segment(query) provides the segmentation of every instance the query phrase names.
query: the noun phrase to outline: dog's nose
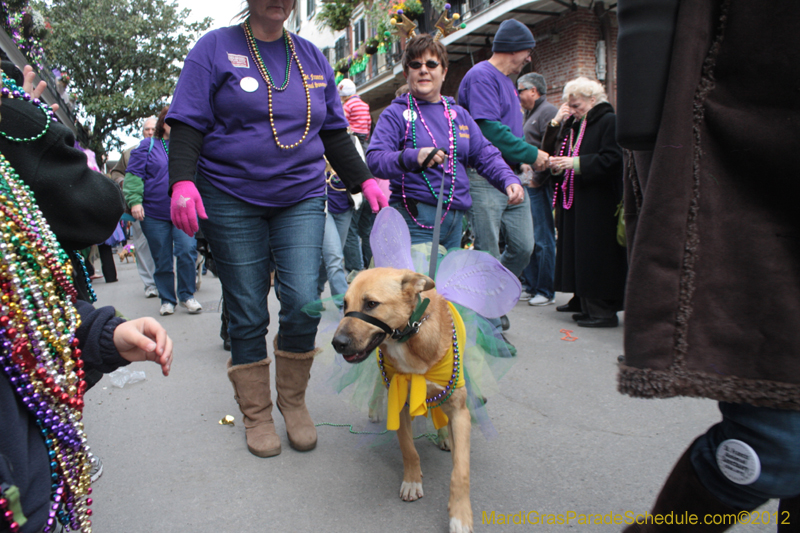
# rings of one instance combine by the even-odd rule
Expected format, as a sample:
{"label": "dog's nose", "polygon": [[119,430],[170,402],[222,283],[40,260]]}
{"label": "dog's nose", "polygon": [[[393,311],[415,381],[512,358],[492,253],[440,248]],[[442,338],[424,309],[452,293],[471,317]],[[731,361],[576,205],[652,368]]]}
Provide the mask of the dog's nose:
{"label": "dog's nose", "polygon": [[332,344],[334,348],[337,353],[342,353],[346,350],[350,343],[350,339],[348,336],[341,334],[335,336],[332,340]]}

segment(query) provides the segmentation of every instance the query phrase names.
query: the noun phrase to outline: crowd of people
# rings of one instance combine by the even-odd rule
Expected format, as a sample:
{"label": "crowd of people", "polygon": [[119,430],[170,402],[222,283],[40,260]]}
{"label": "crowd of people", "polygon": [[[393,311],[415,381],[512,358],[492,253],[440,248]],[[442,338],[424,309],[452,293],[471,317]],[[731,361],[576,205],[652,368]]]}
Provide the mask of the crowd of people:
{"label": "crowd of people", "polygon": [[[186,59],[170,106],[144,122],[141,143],[125,151],[108,177],[90,169],[70,134],[38,99],[31,70],[16,71],[4,63],[0,133],[0,191],[31,216],[0,206],[4,248],[16,251],[2,271],[3,290],[16,290],[1,306],[0,439],[0,502],[13,531],[56,531],[60,527],[83,528],[89,520],[89,457],[80,423],[84,392],[104,373],[135,360],[152,360],[169,374],[173,346],[163,327],[150,317],[128,321],[115,317],[114,308],[91,308],[91,274],[80,251],[95,243],[110,249],[121,218],[127,217],[146,297],[160,297],[162,316],[173,314],[177,305],[196,314],[197,235],[201,234],[213,256],[225,303],[225,330],[231,354],[226,373],[243,416],[247,450],[262,458],[282,453],[272,414],[271,368],[274,364],[276,399],[292,449],[308,452],[318,445],[315,426],[304,399],[315,355],[318,318],[302,308],[320,297],[326,278],[333,294],[342,294],[354,275],[370,265],[369,236],[376,212],[391,205],[403,216],[414,245],[438,241],[448,250],[462,247],[467,226],[474,236],[474,249],[492,254],[523,283],[520,299],[535,307],[554,305],[556,291],[573,295],[557,312],[570,312],[579,327],[616,327],[627,305],[626,354],[620,361],[620,392],[643,397],[690,395],[718,399],[724,420],[692,444],[665,485],[653,512],[753,510],[771,497],[782,498],[782,509],[798,509],[797,454],[789,449],[797,431],[797,386],[791,381],[794,340],[773,343],[770,335],[738,335],[741,357],[714,324],[690,325],[695,291],[722,308],[727,304],[708,288],[740,286],[741,280],[695,262],[698,243],[714,240],[716,227],[697,228],[700,156],[709,171],[732,185],[728,196],[706,200],[707,212],[727,214],[726,200],[753,212],[749,225],[760,224],[768,234],[791,234],[796,226],[780,201],[769,215],[739,188],[746,158],[737,167],[699,141],[721,137],[745,152],[747,142],[725,133],[758,124],[759,115],[698,114],[697,108],[723,108],[781,89],[729,69],[743,51],[736,42],[760,39],[751,27],[732,23],[706,35],[688,35],[672,49],[641,28],[661,27],[660,37],[681,33],[678,24],[638,10],[640,0],[620,2],[621,23],[619,99],[626,111],[618,118],[601,82],[580,76],[564,85],[558,106],[548,100],[548,82],[541,73],[520,74],[530,62],[535,40],[530,29],[516,19],[505,20],[494,35],[491,57],[474,65],[461,80],[456,98],[441,93],[449,64],[447,50],[436,38],[423,34],[405,41],[402,68],[407,84],[373,122],[368,108],[349,79],[336,84],[333,69],[315,45],[283,28],[295,2],[248,0],[239,25],[213,30],[200,39]],[[797,305],[797,247],[780,240],[746,263],[753,273],[776,275],[787,292],[787,309]],[[716,20],[737,9],[763,24],[746,0],[736,0],[721,14],[702,3],[680,2],[678,20]],[[719,458],[721,446],[732,441],[761,474],[746,482],[735,481]],[[761,145],[776,176],[791,173],[778,141]],[[271,318],[266,301],[274,285],[280,307],[271,360],[266,338]],[[635,68],[649,69],[674,91],[670,99],[639,80]],[[631,47],[648,46],[661,52],[661,61],[642,66]],[[746,324],[746,312],[728,304],[729,323]],[[725,241],[710,252],[733,262],[733,246]],[[29,522],[21,528],[9,507],[15,497]],[[47,451],[54,446],[71,449],[53,466]],[[507,317],[489,320],[499,336],[511,326]],[[764,268],[765,253],[780,255],[782,266]],[[662,155],[665,148],[690,147],[677,159]],[[648,524],[636,524],[629,533],[663,531]],[[727,92],[712,92],[715,67]],[[622,208],[628,220],[627,239],[620,241]],[[670,59],[688,62],[693,68],[670,69]],[[711,50],[707,58],[692,52],[698,47]],[[654,145],[656,134],[674,142]],[[51,335],[33,338],[37,326]],[[647,116],[656,106],[666,114]]]}

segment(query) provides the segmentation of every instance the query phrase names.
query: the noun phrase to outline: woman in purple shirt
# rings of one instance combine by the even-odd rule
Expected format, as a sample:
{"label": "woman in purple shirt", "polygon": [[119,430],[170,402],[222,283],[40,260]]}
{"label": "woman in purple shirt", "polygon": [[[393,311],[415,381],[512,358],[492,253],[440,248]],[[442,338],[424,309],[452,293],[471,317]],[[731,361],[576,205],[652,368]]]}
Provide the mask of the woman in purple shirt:
{"label": "woman in purple shirt", "polygon": [[[413,244],[431,242],[437,201],[441,183],[445,180],[441,229],[441,244],[448,249],[461,247],[463,214],[471,205],[466,167],[475,167],[494,187],[508,195],[510,204],[518,204],[524,199],[523,190],[519,180],[504,161],[499,151],[484,138],[479,128],[465,109],[455,104],[452,98],[441,96],[441,88],[447,72],[448,59],[445,47],[431,36],[423,34],[408,41],[403,61],[404,75],[408,81],[409,93],[397,97],[382,113],[375,128],[366,157],[368,166],[375,176],[390,180],[390,204],[401,212],[408,224]],[[437,149],[443,149],[429,157]]]}
{"label": "woman in purple shirt", "polygon": [[[143,232],[151,249],[156,268],[154,279],[161,301],[160,315],[172,315],[178,302],[192,314],[201,313],[202,307],[193,296],[197,286],[195,266],[197,255],[195,238],[188,235],[174,226],[170,218],[170,209],[168,165],[170,126],[164,122],[170,106],[165,106],[158,116],[154,137],[144,139],[131,153],[123,186],[127,202],[135,219],[141,221]],[[177,269],[177,299],[175,288],[175,276],[173,270],[173,254],[176,259]]]}
{"label": "woman in purple shirt", "polygon": [[267,300],[270,289],[269,263],[274,265],[276,291],[281,306],[278,331],[274,339],[277,404],[285,420],[290,445],[301,452],[315,448],[317,433],[305,404],[305,393],[316,348],[315,339],[319,317],[311,317],[301,309],[316,298],[324,228],[325,176],[324,153],[351,192],[362,192],[375,211],[387,202],[351,142],[331,67],[319,49],[308,41],[286,31],[283,26],[294,8],[295,0],[249,0],[240,25],[213,30],[201,38],[185,59],[167,122],[173,127],[170,158],[171,216],[177,226],[192,235],[200,226],[213,251],[230,319],[231,356],[227,372],[243,415],[248,450],[259,457],[275,456],[281,452],[281,441],[274,428],[266,338],[269,316]]}

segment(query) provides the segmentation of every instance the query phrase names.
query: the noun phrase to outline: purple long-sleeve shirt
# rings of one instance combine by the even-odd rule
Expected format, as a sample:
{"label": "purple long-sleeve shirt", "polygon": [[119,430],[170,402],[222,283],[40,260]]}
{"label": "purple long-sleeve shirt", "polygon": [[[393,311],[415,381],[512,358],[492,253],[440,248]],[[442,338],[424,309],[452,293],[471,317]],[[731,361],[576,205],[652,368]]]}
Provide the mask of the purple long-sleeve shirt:
{"label": "purple long-sleeve shirt", "polygon": [[[451,125],[445,114],[445,106],[441,101],[433,103],[416,99],[422,118],[415,108],[410,114],[408,96],[404,95],[395,99],[381,114],[372,136],[366,156],[367,164],[374,175],[390,181],[391,196],[389,202],[401,202],[403,193],[409,198],[431,205],[436,205],[436,200],[423,177],[417,159],[421,148],[435,146],[449,150],[449,132]],[[507,186],[520,182],[503,159],[498,149],[485,139],[476,123],[465,109],[455,104],[452,98],[447,98],[457,133],[455,144],[457,162],[455,186],[451,209],[466,210],[472,205],[466,167],[473,167],[496,188],[504,193]],[[427,179],[438,195],[443,173],[443,166],[437,165],[424,171]],[[451,176],[446,175],[445,198],[449,197]],[[416,136],[416,149],[412,139]]]}

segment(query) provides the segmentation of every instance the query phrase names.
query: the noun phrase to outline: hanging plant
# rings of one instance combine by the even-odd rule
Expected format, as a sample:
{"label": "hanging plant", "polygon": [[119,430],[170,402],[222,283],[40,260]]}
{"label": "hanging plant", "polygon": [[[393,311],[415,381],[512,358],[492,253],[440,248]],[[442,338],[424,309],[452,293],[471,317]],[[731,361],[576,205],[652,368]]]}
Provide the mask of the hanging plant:
{"label": "hanging plant", "polygon": [[318,27],[321,30],[327,27],[334,31],[338,31],[343,30],[350,26],[352,13],[355,5],[352,3],[326,2],[322,6],[315,19]]}
{"label": "hanging plant", "polygon": [[380,41],[376,35],[366,40],[365,47],[365,53],[371,55],[377,53],[379,45],[381,41]]}
{"label": "hanging plant", "polygon": [[350,57],[339,59],[334,66],[334,70],[339,73],[346,74],[349,70],[352,63],[352,58]]}

